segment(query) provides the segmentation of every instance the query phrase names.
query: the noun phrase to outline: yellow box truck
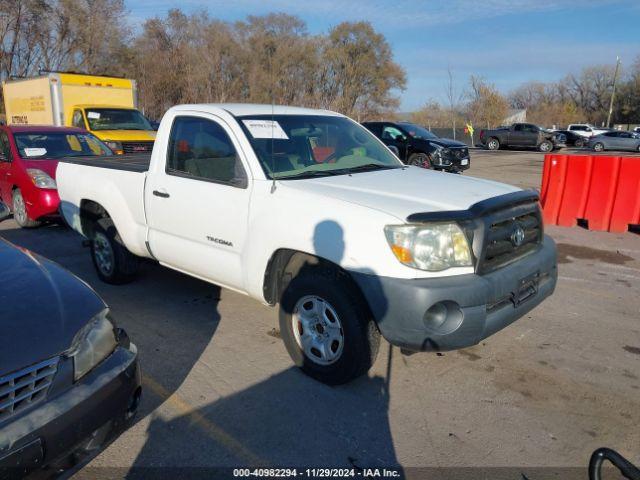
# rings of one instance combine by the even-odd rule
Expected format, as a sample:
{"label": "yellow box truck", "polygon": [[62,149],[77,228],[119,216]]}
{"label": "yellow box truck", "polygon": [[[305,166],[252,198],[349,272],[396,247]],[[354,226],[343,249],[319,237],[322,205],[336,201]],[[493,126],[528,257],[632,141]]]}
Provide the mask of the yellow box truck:
{"label": "yellow box truck", "polygon": [[148,120],[137,109],[137,93],[135,80],[113,77],[56,72],[51,72],[32,78],[9,80],[3,84],[3,91],[7,124],[34,124],[41,125],[74,126],[86,129],[102,140],[115,152],[121,154],[145,152],[151,151],[155,136],[155,132]]}

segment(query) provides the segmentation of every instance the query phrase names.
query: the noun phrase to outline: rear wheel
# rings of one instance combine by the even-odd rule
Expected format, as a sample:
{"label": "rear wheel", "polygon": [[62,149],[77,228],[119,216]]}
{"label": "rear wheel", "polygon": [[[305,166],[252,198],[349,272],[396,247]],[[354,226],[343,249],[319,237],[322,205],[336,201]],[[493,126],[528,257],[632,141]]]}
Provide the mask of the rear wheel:
{"label": "rear wheel", "polygon": [[500,143],[498,139],[494,138],[490,138],[487,142],[487,148],[490,150],[499,150],[500,146]]}
{"label": "rear wheel", "polygon": [[359,293],[348,279],[344,278],[335,270],[328,271],[318,267],[310,267],[301,271],[287,286],[281,298],[279,319],[281,335],[290,356],[294,362],[304,373],[325,384],[334,385],[346,383],[366,373],[373,363],[377,355],[380,339],[380,334],[370,313],[359,299]]}
{"label": "rear wheel", "polygon": [[110,218],[103,218],[96,222],[93,235],[91,241],[91,256],[98,275],[101,280],[110,284],[122,284],[127,283],[133,280],[137,273],[139,265],[139,259],[126,249],[119,234]]}
{"label": "rear wheel", "polygon": [[542,142],[541,142],[538,148],[539,151],[545,153],[551,152],[553,149],[553,143],[550,141],[546,140]]}
{"label": "rear wheel", "polygon": [[28,215],[25,202],[20,190],[21,189],[15,189],[12,196],[13,210],[14,219],[18,225],[22,228],[33,228],[38,226],[42,223],[40,221],[32,220]]}
{"label": "rear wheel", "polygon": [[582,148],[585,144],[585,141],[581,139],[577,139],[574,143],[574,146],[578,148]]}
{"label": "rear wheel", "polygon": [[430,157],[424,153],[414,153],[409,157],[408,162],[409,165],[417,166],[428,169],[432,169],[433,167]]}
{"label": "rear wheel", "polygon": [[604,144],[600,142],[598,142],[593,145],[593,150],[597,152],[601,152],[604,151]]}

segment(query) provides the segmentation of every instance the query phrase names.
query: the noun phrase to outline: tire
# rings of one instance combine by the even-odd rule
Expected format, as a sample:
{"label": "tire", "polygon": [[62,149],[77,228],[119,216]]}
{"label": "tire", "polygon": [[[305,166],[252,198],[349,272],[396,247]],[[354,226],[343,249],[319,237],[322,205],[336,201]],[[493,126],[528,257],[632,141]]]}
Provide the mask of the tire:
{"label": "tire", "polygon": [[413,166],[417,166],[428,169],[433,169],[433,167],[430,156],[424,153],[415,153],[410,156],[408,160],[408,164]]}
{"label": "tire", "polygon": [[593,146],[593,150],[597,152],[601,152],[605,150],[604,145],[604,144],[600,142],[596,142]]}
{"label": "tire", "polygon": [[104,218],[96,221],[90,245],[92,260],[99,278],[106,283],[111,284],[123,284],[128,283],[135,279],[139,265],[139,258],[134,255],[126,249],[119,234],[110,218]]}
{"label": "tire", "polygon": [[14,219],[18,225],[22,228],[33,228],[37,227],[41,225],[40,221],[30,219],[26,210],[26,205],[21,193],[20,189],[15,189],[12,195],[13,211],[13,215]]}
{"label": "tire", "polygon": [[586,141],[579,139],[574,142],[574,147],[579,148],[585,147],[584,146]]}
{"label": "tire", "polygon": [[488,150],[493,150],[493,151],[501,149],[500,148],[500,142],[497,138],[493,137],[488,140],[486,145]]}
{"label": "tire", "polygon": [[380,341],[380,333],[369,311],[357,290],[348,279],[335,269],[316,267],[303,267],[299,274],[288,284],[281,298],[279,315],[280,331],[287,350],[292,360],[304,373],[317,380],[328,385],[337,385],[346,383],[366,373],[373,364],[377,355]]}
{"label": "tire", "polygon": [[547,153],[552,152],[554,147],[553,143],[551,141],[545,140],[538,145],[538,149],[540,152]]}

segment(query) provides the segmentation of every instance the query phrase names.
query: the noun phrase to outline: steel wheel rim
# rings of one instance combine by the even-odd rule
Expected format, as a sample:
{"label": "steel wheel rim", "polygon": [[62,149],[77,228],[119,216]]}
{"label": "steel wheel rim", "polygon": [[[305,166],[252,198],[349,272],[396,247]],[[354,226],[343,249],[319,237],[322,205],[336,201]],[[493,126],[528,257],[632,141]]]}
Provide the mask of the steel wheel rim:
{"label": "steel wheel rim", "polygon": [[491,150],[495,150],[497,147],[497,142],[495,140],[491,140],[488,145]]}
{"label": "steel wheel rim", "polygon": [[335,363],[341,356],[344,346],[344,333],[339,317],[330,303],[320,297],[313,295],[308,295],[299,299],[294,308],[292,318],[292,328],[297,345],[309,360],[319,365],[326,366]]}
{"label": "steel wheel rim", "polygon": [[546,152],[550,151],[551,147],[551,145],[550,144],[545,142],[541,146],[541,150],[542,152]]}
{"label": "steel wheel rim", "polygon": [[99,232],[95,234],[93,241],[93,251],[96,264],[101,273],[108,276],[113,272],[114,265],[113,250],[107,237],[102,233]]}
{"label": "steel wheel rim", "polygon": [[27,219],[26,208],[24,201],[20,193],[14,196],[14,214],[16,221],[20,224],[25,223]]}

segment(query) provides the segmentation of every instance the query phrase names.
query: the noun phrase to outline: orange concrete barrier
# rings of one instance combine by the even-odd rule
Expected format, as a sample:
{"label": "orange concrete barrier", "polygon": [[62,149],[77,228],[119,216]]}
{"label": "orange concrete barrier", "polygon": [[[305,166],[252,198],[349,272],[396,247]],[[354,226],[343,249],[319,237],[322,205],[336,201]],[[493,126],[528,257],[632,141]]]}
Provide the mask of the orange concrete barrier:
{"label": "orange concrete barrier", "polygon": [[627,231],[630,225],[640,225],[640,157],[625,157],[602,155],[567,155],[547,154],[545,159],[541,189],[541,201],[544,219],[547,224],[566,226],[574,226],[580,221],[585,221],[589,230],[607,230],[617,232]]}

